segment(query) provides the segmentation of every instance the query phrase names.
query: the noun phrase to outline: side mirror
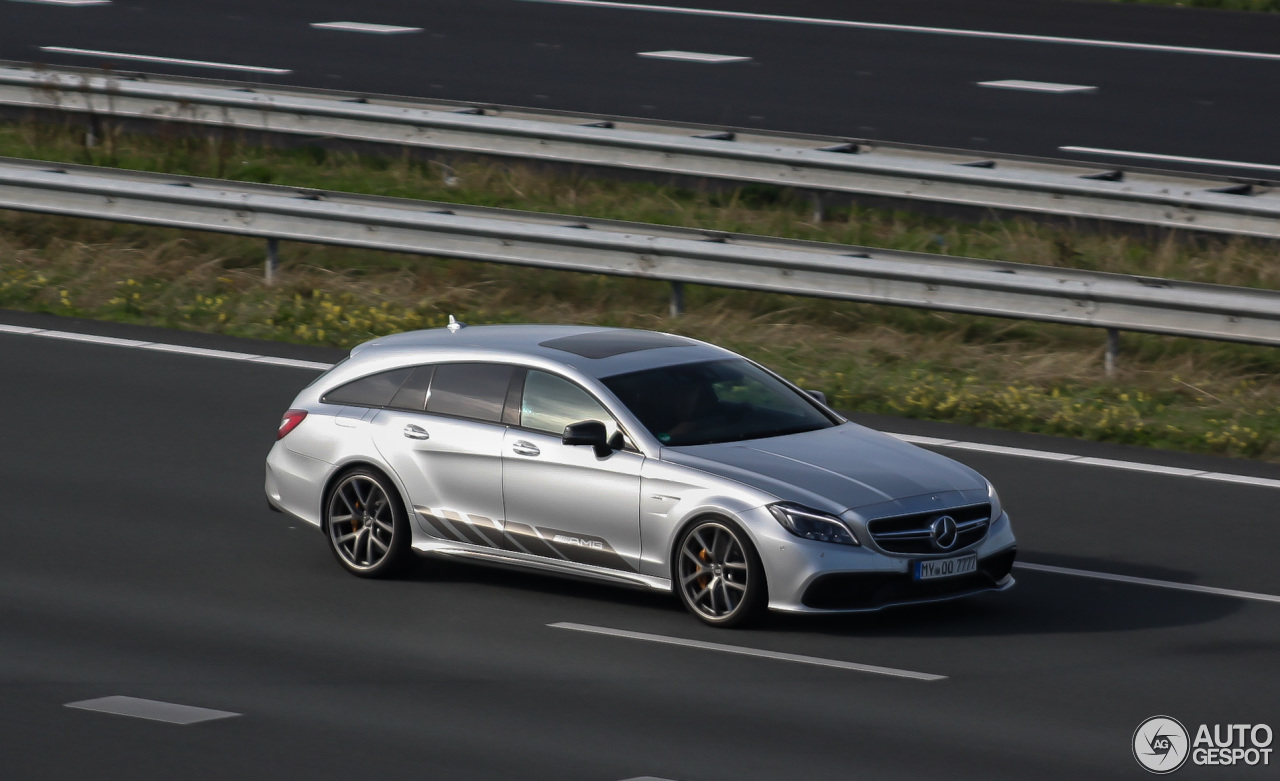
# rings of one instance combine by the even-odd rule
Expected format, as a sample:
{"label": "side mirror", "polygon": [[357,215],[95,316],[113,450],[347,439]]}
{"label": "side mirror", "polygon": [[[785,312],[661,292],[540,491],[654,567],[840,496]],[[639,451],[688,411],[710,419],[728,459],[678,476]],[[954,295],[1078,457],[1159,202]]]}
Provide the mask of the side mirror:
{"label": "side mirror", "polygon": [[825,405],[827,404],[827,398],[822,391],[814,390],[805,390],[809,395],[816,400]]}
{"label": "side mirror", "polygon": [[597,457],[605,457],[612,453],[613,449],[608,442],[607,431],[603,422],[592,420],[588,420],[570,424],[564,429],[562,441],[566,445],[585,445],[593,447]]}

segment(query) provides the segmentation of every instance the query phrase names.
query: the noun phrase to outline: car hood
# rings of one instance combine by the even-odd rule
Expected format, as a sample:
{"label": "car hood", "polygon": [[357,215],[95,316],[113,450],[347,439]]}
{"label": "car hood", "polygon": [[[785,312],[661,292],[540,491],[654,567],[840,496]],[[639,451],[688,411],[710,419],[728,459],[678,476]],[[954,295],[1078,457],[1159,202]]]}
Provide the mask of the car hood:
{"label": "car hood", "polygon": [[747,441],[663,449],[661,459],[734,480],[787,500],[836,512],[932,493],[986,489],[986,481],[977,472],[950,459],[856,424],[847,423],[829,428],[785,436]]}

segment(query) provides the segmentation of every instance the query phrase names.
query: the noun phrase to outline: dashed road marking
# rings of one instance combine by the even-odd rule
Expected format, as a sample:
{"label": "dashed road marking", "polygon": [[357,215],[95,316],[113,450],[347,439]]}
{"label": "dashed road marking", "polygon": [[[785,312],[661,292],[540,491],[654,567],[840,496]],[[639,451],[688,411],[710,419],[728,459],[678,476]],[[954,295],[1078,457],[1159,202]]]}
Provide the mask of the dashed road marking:
{"label": "dashed road marking", "polygon": [[1016,562],[1013,567],[1025,570],[1087,578],[1214,595],[1249,600],[1280,604],[1280,596],[1229,589],[1130,576],[1023,562]]}
{"label": "dashed road marking", "polygon": [[18,2],[32,4],[39,4],[60,6],[75,7],[110,5],[112,0],[9,0],[12,2]]}
{"label": "dashed road marking", "polygon": [[1234,167],[1273,171],[1280,171],[1280,165],[1187,156],[1171,155],[1080,146],[1060,146],[1058,150],[1067,152],[1105,156],[1129,157],[1136,159],[1206,165],[1224,167]]}
{"label": "dashed road marking", "polygon": [[211,61],[195,60],[87,49],[53,46],[41,46],[40,51],[80,56],[90,56],[113,59],[170,64],[192,67],[208,68],[281,75],[292,73],[293,70],[261,66],[244,65]]}
{"label": "dashed road marking", "polygon": [[995,81],[979,82],[978,85],[984,87],[1061,94],[1091,92],[1097,91],[1098,87],[1093,86],[1009,79]]}
{"label": "dashed road marking", "polygon": [[181,725],[185,725],[240,716],[240,713],[205,708],[125,696],[111,696],[97,699],[66,703],[65,707],[163,722]]}
{"label": "dashed road marking", "polygon": [[752,58],[748,56],[728,55],[674,50],[665,50],[661,51],[637,52],[638,56],[645,58],[695,62],[711,64],[720,64],[750,61]]}
{"label": "dashed road marking", "polygon": [[945,680],[947,676],[851,662],[709,642],[567,622],[556,622],[547,626],[575,631],[718,652],[797,663],[925,681]]}
{"label": "dashed road marking", "polygon": [[422,32],[422,28],[418,27],[400,26],[367,23],[344,21],[334,21],[336,22],[310,23],[311,28],[375,34],[400,34]]}
{"label": "dashed road marking", "polygon": [[1072,45],[1166,53],[1218,56],[1280,61],[1280,53],[1256,52],[1147,43],[962,29],[797,16],[618,2],[602,0],[520,0],[526,2],[632,11],[665,13],[679,15],[840,27],[856,29],[940,35],[996,40]]}

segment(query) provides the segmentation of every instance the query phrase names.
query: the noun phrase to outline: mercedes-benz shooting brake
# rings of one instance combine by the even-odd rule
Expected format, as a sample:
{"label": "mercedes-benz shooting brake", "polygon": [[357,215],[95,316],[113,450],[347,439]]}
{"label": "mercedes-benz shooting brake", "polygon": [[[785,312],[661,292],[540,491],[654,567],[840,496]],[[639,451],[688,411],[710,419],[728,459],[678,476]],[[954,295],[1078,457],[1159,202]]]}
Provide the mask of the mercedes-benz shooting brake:
{"label": "mercedes-benz shooting brake", "polygon": [[403,333],[369,341],[302,391],[284,416],[266,464],[266,490],[270,505],[322,529],[338,562],[355,575],[377,577],[393,573],[414,552],[500,563],[675,592],[692,614],[714,626],[739,625],[764,609],[792,612],[867,611],[893,605],[946,599],[1011,587],[1015,540],[995,488],[977,472],[950,459],[845,420],[821,400],[735,353],[693,339],[647,331],[578,326],[453,326],[443,329]]}

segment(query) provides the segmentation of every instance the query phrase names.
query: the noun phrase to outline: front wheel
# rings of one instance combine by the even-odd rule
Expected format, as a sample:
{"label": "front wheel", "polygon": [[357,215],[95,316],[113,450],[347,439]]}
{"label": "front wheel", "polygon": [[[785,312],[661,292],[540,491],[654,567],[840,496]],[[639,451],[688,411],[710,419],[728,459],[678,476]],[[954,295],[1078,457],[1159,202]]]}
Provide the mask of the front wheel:
{"label": "front wheel", "polygon": [[767,591],[762,565],[750,541],[742,531],[726,522],[710,519],[694,523],[683,534],[677,547],[676,585],[678,594],[686,608],[706,624],[722,627],[740,626],[758,616],[762,609]]}
{"label": "front wheel", "polygon": [[407,520],[395,489],[386,478],[368,469],[355,469],[342,476],[330,491],[325,507],[325,526],[331,549],[341,564],[352,573],[364,577],[376,578],[390,576],[403,565],[408,557],[409,535]]}

